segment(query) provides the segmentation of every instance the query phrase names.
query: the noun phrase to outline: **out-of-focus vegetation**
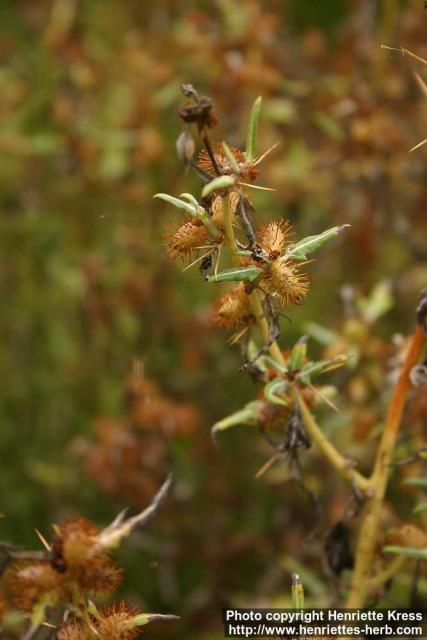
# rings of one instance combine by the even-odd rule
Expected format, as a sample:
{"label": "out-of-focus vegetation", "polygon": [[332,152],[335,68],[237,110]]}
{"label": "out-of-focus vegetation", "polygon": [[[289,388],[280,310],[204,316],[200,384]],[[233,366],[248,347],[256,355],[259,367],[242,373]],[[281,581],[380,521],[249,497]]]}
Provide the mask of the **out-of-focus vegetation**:
{"label": "out-of-focus vegetation", "polygon": [[[311,288],[304,305],[291,311],[291,324],[283,322],[282,348],[308,332],[311,351],[327,358],[347,350],[355,354],[350,370],[330,375],[338,390],[339,414],[323,408],[317,419],[337,445],[366,470],[371,464],[385,406],[401,360],[406,338],[414,322],[414,304],[426,280],[426,147],[407,152],[426,136],[427,102],[421,65],[380,45],[402,46],[426,58],[426,13],[421,2],[330,1],[311,3],[250,0],[119,2],[108,0],[3,0],[0,6],[0,126],[1,270],[0,433],[1,539],[33,548],[35,527],[49,537],[51,523],[79,514],[99,523],[110,521],[120,508],[145,506],[171,466],[175,473],[175,490],[154,523],[119,552],[126,575],[122,595],[146,611],[173,611],[184,619],[178,626],[149,628],[151,636],[222,638],[220,609],[225,603],[285,605],[290,603],[289,574],[296,569],[303,577],[308,602],[319,607],[338,597],[339,588],[325,543],[330,551],[339,522],[350,539],[356,518],[348,509],[349,491],[313,448],[301,458],[305,485],[318,497],[320,511],[290,478],[286,464],[275,463],[260,479],[253,478],[272,452],[250,429],[235,429],[215,450],[208,435],[212,424],[254,397],[251,381],[239,370],[239,353],[212,324],[212,301],[217,292],[204,285],[195,269],[183,275],[162,248],[170,213],[152,194],[161,191],[178,194],[199,182],[185,173],[176,158],[175,141],[181,129],[176,109],[181,100],[180,84],[190,82],[213,99],[219,119],[218,137],[238,146],[244,140],[248,107],[260,93],[264,100],[260,150],[282,143],[261,166],[262,183],[276,188],[276,193],[255,193],[256,208],[271,217],[290,219],[299,238],[335,225],[350,223],[352,229],[310,268]],[[397,472],[391,490],[393,505],[384,524],[385,542],[402,544],[408,533],[400,523],[409,518],[422,532],[424,515],[410,516],[420,489],[401,485],[404,477],[422,472],[419,460]],[[412,391],[397,456],[403,459],[424,445],[427,410],[424,386]],[[401,606],[409,602],[413,576],[410,568],[393,585],[385,600]],[[425,598],[427,583],[418,584],[418,593]],[[146,394],[150,405],[137,401]]]}

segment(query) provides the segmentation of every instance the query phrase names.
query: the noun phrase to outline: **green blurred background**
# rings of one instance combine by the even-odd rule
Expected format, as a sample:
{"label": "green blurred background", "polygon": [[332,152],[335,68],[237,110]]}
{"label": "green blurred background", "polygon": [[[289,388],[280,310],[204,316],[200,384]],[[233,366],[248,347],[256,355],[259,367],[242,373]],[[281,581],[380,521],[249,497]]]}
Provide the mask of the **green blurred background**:
{"label": "green blurred background", "polygon": [[[307,481],[325,508],[319,533],[309,542],[303,542],[314,527],[312,506],[300,490],[285,482],[288,470],[281,466],[257,482],[253,476],[271,453],[254,433],[241,429],[229,434],[215,451],[208,435],[212,423],[252,398],[257,388],[239,371],[240,355],[210,323],[210,309],[218,289],[203,282],[196,269],[184,272],[166,256],[164,235],[174,213],[151,196],[158,191],[176,194],[200,187],[175,158],[175,142],[181,127],[176,111],[182,100],[180,85],[188,81],[214,100],[219,123],[215,136],[237,146],[243,143],[249,108],[258,94],[265,100],[259,146],[264,149],[279,140],[281,145],[262,166],[261,183],[277,190],[253,196],[261,219],[283,216],[291,220],[299,237],[348,222],[352,229],[308,267],[312,284],[306,303],[291,312],[291,324],[284,323],[283,348],[290,347],[312,320],[340,333],[346,311],[340,291],[349,284],[362,299],[377,282],[387,280],[394,303],[371,330],[387,344],[395,333],[409,333],[418,292],[426,284],[426,148],[407,154],[427,133],[427,99],[413,71],[426,75],[424,67],[380,45],[402,46],[426,57],[426,12],[421,1],[327,0],[321,2],[229,0],[212,1],[2,0],[0,7],[0,227],[1,265],[0,356],[1,538],[25,546],[37,546],[35,527],[49,536],[51,523],[79,513],[103,526],[123,507],[142,508],[171,465],[177,477],[173,496],[147,531],[135,536],[118,555],[127,572],[122,594],[150,611],[173,611],[184,618],[178,626],[149,629],[153,636],[221,638],[220,608],[225,603],[287,603],[290,572],[297,566],[305,575],[313,604],[329,603],[335,587],[323,568],[322,537],[345,504],[346,492],[314,450],[304,462]],[[143,436],[147,449],[145,494],[105,490],[108,469],[89,465],[104,420],[119,424],[132,419],[127,388],[136,362],[170,402],[191,404],[201,417],[193,423],[161,428],[154,422]],[[354,388],[342,398],[340,418],[324,418],[350,452],[369,463],[370,450],[342,425],[354,416]],[[364,406],[379,410],[381,402],[377,383],[365,390]],[[362,373],[366,376],[376,364],[368,363]],[[338,379],[347,390],[349,377]]]}

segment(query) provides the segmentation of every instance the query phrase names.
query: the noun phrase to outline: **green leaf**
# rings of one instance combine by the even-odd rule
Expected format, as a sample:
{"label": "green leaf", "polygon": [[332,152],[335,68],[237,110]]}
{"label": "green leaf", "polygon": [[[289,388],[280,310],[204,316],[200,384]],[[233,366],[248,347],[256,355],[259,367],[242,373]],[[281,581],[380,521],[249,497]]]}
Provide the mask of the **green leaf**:
{"label": "green leaf", "polygon": [[414,514],[418,514],[423,512],[427,510],[427,501],[423,501],[416,506],[413,511]]}
{"label": "green leaf", "polygon": [[129,619],[129,627],[139,626],[143,626],[149,623],[150,622],[150,618],[149,614],[139,614],[135,616],[134,615],[130,621]]}
{"label": "green leaf", "polygon": [[261,359],[265,361],[267,363],[273,368],[280,373],[283,374],[288,372],[288,368],[286,365],[284,366],[275,361],[275,360],[268,355],[267,354],[261,357]]}
{"label": "green leaf", "polygon": [[390,553],[400,555],[406,557],[412,558],[418,560],[427,560],[427,549],[423,549],[411,547],[395,546],[387,546],[382,549],[386,553]]}
{"label": "green leaf", "polygon": [[215,440],[217,434],[228,429],[240,425],[255,426],[259,423],[260,411],[263,404],[259,401],[254,401],[249,403],[241,409],[225,417],[214,425],[211,430],[211,437]]}
{"label": "green leaf", "polygon": [[351,225],[346,224],[339,226],[337,226],[327,230],[320,234],[306,237],[299,242],[298,243],[289,245],[286,254],[295,260],[305,260],[307,256],[318,249],[331,239],[338,235],[343,229],[348,227]]}
{"label": "green leaf", "polygon": [[174,621],[179,620],[179,617],[174,615],[166,614],[141,613],[136,615],[129,619],[125,626],[128,628],[139,626],[143,626],[151,622],[158,621]]}
{"label": "green leaf", "polygon": [[406,485],[420,487],[426,489],[427,489],[427,478],[410,478],[403,481],[403,484]]}
{"label": "green leaf", "polygon": [[282,393],[286,390],[288,386],[288,382],[283,379],[275,379],[267,384],[264,388],[264,395],[267,400],[272,403],[281,405],[288,406],[288,403],[281,397],[276,394]]}
{"label": "green leaf", "polygon": [[307,350],[307,346],[306,339],[302,339],[296,343],[293,348],[287,363],[288,371],[294,371],[300,369],[303,367],[306,356]]}
{"label": "green leaf", "polygon": [[208,282],[238,281],[252,282],[257,279],[263,270],[255,266],[250,266],[246,267],[242,267],[232,268],[222,271],[216,275],[206,277]]}
{"label": "green leaf", "polygon": [[233,154],[230,148],[227,144],[226,142],[222,142],[222,146],[225,154],[227,158],[234,173],[238,175],[240,172],[239,167]]}
{"label": "green leaf", "polygon": [[168,194],[158,193],[153,196],[154,198],[158,198],[163,200],[171,204],[177,208],[185,211],[193,216],[197,215],[197,209],[195,206]]}
{"label": "green leaf", "polygon": [[224,176],[219,176],[215,178],[205,185],[202,191],[202,197],[206,197],[208,195],[213,191],[222,189],[230,187],[234,185],[236,180],[234,176],[226,175],[222,175]]}
{"label": "green leaf", "polygon": [[310,362],[305,365],[302,370],[296,377],[304,384],[311,384],[311,377],[315,377],[331,369],[335,369],[348,363],[349,358],[347,354],[341,354],[331,359],[314,362]]}
{"label": "green leaf", "polygon": [[246,257],[250,257],[252,255],[252,251],[250,250],[240,250],[234,253],[236,254],[234,255]]}
{"label": "green leaf", "polygon": [[362,313],[364,319],[368,324],[372,324],[378,320],[383,315],[388,312],[393,305],[393,298],[391,292],[391,286],[389,282],[380,282],[373,288],[368,297],[358,299],[356,302],[357,309]]}
{"label": "green leaf", "polygon": [[262,105],[262,98],[260,95],[254,102],[251,109],[248,128],[247,135],[246,146],[246,150],[245,154],[248,161],[252,161],[256,155],[257,142],[258,124],[260,116]]}
{"label": "green leaf", "polygon": [[321,344],[327,346],[334,343],[338,340],[339,336],[336,332],[317,323],[313,321],[310,321],[304,324],[304,330],[311,336]]}
{"label": "green leaf", "polygon": [[317,396],[314,399],[314,406],[323,406],[325,397],[328,400],[332,400],[337,397],[338,393],[338,389],[333,385],[320,385],[316,386],[317,390],[321,393],[315,395]]}
{"label": "green leaf", "polygon": [[258,356],[260,349],[255,340],[251,339],[248,344],[246,352],[248,362],[257,361],[257,368],[265,373],[268,369],[266,360],[264,356]]}
{"label": "green leaf", "polygon": [[183,198],[193,204],[196,208],[196,209],[200,206],[197,200],[192,194],[188,193],[185,192],[185,193],[180,194],[180,198]]}

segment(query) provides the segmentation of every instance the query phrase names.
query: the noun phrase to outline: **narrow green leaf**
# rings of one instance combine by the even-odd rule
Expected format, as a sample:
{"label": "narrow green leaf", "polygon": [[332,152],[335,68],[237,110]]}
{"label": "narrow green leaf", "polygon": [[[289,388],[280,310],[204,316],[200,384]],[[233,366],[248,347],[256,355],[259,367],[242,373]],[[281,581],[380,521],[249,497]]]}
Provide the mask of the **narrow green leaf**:
{"label": "narrow green leaf", "polygon": [[158,621],[174,621],[179,620],[178,616],[167,614],[163,614],[141,613],[143,614],[138,614],[129,619],[125,626],[128,628],[132,628],[138,626],[143,626],[151,622]]}
{"label": "narrow green leaf", "polygon": [[248,161],[252,161],[256,155],[257,142],[258,124],[260,116],[262,104],[262,98],[260,95],[254,102],[251,109],[248,127],[246,145],[246,150],[245,154]]}
{"label": "narrow green leaf", "polygon": [[356,307],[361,313],[364,319],[368,324],[372,324],[391,309],[393,305],[393,297],[391,291],[391,283],[383,281],[375,285],[367,298],[360,298],[356,300]]}
{"label": "narrow green leaf", "polygon": [[288,368],[285,364],[285,367],[278,363],[272,358],[267,354],[261,357],[267,363],[273,368],[280,373],[283,374],[288,372]]}
{"label": "narrow green leaf", "polygon": [[134,616],[130,619],[128,623],[128,627],[131,628],[137,626],[143,626],[149,623],[150,621],[150,614],[139,614]]}
{"label": "narrow green leaf", "polygon": [[309,236],[303,239],[299,243],[289,245],[286,254],[295,260],[305,260],[307,256],[318,249],[331,239],[338,235],[343,229],[348,227],[351,225],[345,224],[346,225],[337,226],[327,230],[317,235]]}
{"label": "narrow green leaf", "polygon": [[230,187],[234,185],[236,180],[234,176],[226,175],[222,175],[224,176],[219,176],[215,178],[205,185],[202,191],[202,197],[205,197],[214,191]]}
{"label": "narrow green leaf", "polygon": [[314,362],[310,362],[305,365],[297,377],[303,384],[310,384],[312,376],[313,378],[327,371],[347,364],[349,358],[347,354],[341,354],[331,359]]}
{"label": "narrow green leaf", "polygon": [[214,441],[218,433],[239,425],[256,426],[259,421],[260,412],[262,404],[260,401],[254,401],[249,403],[241,409],[225,417],[214,425],[211,430],[211,435]]}
{"label": "narrow green leaf", "polygon": [[246,257],[250,257],[252,255],[252,251],[250,250],[240,250],[236,252],[235,255],[240,256]]}
{"label": "narrow green leaf", "polygon": [[302,368],[306,357],[307,350],[307,346],[306,339],[302,339],[296,343],[293,348],[287,363],[288,371],[294,371]]}
{"label": "narrow green leaf", "polygon": [[427,510],[427,501],[423,501],[416,506],[413,511],[414,514],[418,514],[423,512]]}
{"label": "narrow green leaf", "polygon": [[406,485],[420,487],[426,489],[427,489],[427,478],[410,478],[403,481],[403,484]]}
{"label": "narrow green leaf", "polygon": [[288,382],[283,379],[275,379],[267,384],[264,388],[264,395],[267,400],[272,403],[281,405],[288,406],[288,403],[281,397],[276,394],[282,393],[286,390],[288,386]]}
{"label": "narrow green leaf", "polygon": [[195,206],[168,194],[158,193],[153,196],[154,198],[158,198],[163,200],[171,204],[177,208],[185,211],[191,215],[195,216],[197,212],[197,208]]}
{"label": "narrow green leaf", "polygon": [[267,364],[265,357],[259,355],[260,349],[254,339],[250,339],[247,348],[246,353],[248,362],[257,361],[257,368],[266,373],[268,369]]}
{"label": "narrow green leaf", "polygon": [[206,277],[208,282],[238,281],[252,282],[257,279],[263,270],[255,266],[250,266],[246,267],[242,267],[232,268],[222,271],[216,275]]}
{"label": "narrow green leaf", "polygon": [[338,393],[338,389],[333,385],[320,385],[316,387],[320,394],[316,394],[316,396],[314,399],[314,406],[324,406],[325,398],[328,400],[332,400],[337,397]]}
{"label": "narrow green leaf", "polygon": [[411,547],[395,546],[387,546],[382,549],[386,553],[390,553],[400,555],[406,557],[412,558],[418,560],[427,560],[427,549],[423,549]]}
{"label": "narrow green leaf", "polygon": [[240,172],[239,167],[233,154],[230,148],[227,144],[226,142],[222,142],[222,146],[225,154],[234,172],[237,176]]}
{"label": "narrow green leaf", "polygon": [[313,321],[309,321],[304,324],[304,330],[311,336],[321,344],[327,346],[334,343],[338,340],[339,336],[336,332],[317,323]]}
{"label": "narrow green leaf", "polygon": [[200,206],[197,200],[192,194],[188,193],[185,192],[185,193],[180,194],[179,198],[183,198],[193,204],[196,208],[196,209]]}

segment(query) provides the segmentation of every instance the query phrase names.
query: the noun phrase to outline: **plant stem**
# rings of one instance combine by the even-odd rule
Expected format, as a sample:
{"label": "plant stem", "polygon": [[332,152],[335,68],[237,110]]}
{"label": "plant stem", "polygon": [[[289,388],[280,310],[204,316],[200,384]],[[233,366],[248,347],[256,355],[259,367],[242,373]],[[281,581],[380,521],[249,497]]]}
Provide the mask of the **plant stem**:
{"label": "plant stem", "polygon": [[232,222],[232,217],[230,205],[229,200],[229,195],[222,197],[222,209],[224,226],[225,234],[227,242],[231,255],[232,262],[236,266],[240,266],[241,262],[240,258],[237,254],[238,250],[236,239],[234,233]]}
{"label": "plant stem", "polygon": [[301,395],[297,390],[297,396],[304,424],[309,434],[321,451],[331,464],[344,478],[348,480],[360,491],[366,495],[369,495],[370,489],[370,481],[356,470],[354,468],[354,462],[344,457],[334,446],[323,433]]}
{"label": "plant stem", "polygon": [[[240,256],[237,255],[238,249],[232,223],[232,218],[229,200],[229,195],[222,198],[224,228],[227,244],[230,251],[233,264],[237,267],[242,263]],[[261,295],[259,291],[253,290],[249,296],[252,312],[263,340],[266,344],[269,339],[269,326],[263,310]],[[269,346],[269,352],[272,358],[280,365],[285,365],[285,360],[276,340]]]}
{"label": "plant stem", "polygon": [[205,132],[202,139],[209,157],[213,167],[216,175],[220,175],[219,169],[211,146],[209,138],[206,132]]}
{"label": "plant stem", "polygon": [[389,563],[388,567],[378,574],[371,578],[369,585],[370,588],[377,588],[389,580],[404,566],[408,559],[402,556],[399,556]]}
{"label": "plant stem", "polygon": [[[260,332],[265,343],[267,343],[269,339],[269,326],[262,307],[261,296],[260,292],[254,289],[249,296],[252,312],[256,320]],[[276,341],[274,341],[269,348],[269,352],[272,358],[279,364],[283,366],[285,365],[285,359]]]}
{"label": "plant stem", "polygon": [[[345,478],[354,483],[355,487],[364,493],[368,493],[370,486],[369,480],[353,468],[352,462],[343,457],[340,453],[326,437],[321,430],[301,396],[298,394],[299,402],[303,419],[309,433],[327,459]],[[237,255],[238,249],[234,233],[228,195],[222,198],[224,227],[226,239],[234,266],[241,266],[241,258]],[[263,311],[260,292],[255,290],[249,295],[251,307],[263,340],[267,342],[269,338],[269,327]],[[276,341],[274,341],[269,348],[270,355],[280,365],[284,366],[286,361]]]}
{"label": "plant stem", "polygon": [[378,450],[374,469],[371,477],[372,497],[368,499],[364,511],[363,519],[359,532],[356,553],[355,567],[353,573],[351,590],[346,605],[350,608],[360,608],[364,606],[369,591],[370,573],[372,568],[382,509],[390,472],[390,467],[403,411],[406,397],[411,384],[409,375],[412,368],[418,361],[421,355],[425,338],[423,327],[417,326],[412,338],[401,374],[391,400],[385,423],[383,434]]}
{"label": "plant stem", "polygon": [[207,230],[212,239],[218,242],[222,240],[222,235],[220,231],[216,226],[209,216],[206,215],[206,213],[200,213],[199,218]]}

